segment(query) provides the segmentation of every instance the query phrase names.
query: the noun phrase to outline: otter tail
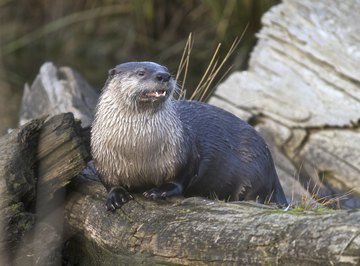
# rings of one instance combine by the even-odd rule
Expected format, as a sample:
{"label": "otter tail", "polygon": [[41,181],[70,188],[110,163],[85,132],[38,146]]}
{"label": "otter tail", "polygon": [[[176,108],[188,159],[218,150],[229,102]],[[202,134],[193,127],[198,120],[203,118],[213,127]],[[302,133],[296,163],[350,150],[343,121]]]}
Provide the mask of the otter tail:
{"label": "otter tail", "polygon": [[282,205],[285,206],[289,205],[288,204],[287,200],[284,193],[283,189],[281,185],[278,177],[276,173],[274,190],[273,195],[271,201]]}

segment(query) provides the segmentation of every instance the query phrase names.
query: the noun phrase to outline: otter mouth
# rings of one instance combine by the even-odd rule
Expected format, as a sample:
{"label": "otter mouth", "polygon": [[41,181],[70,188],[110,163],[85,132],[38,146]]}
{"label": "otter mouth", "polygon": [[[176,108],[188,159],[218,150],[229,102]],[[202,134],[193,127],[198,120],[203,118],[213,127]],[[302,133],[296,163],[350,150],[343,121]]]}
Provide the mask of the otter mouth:
{"label": "otter mouth", "polygon": [[159,90],[151,91],[147,91],[143,93],[142,92],[141,99],[143,101],[153,101],[165,99],[168,95],[168,91],[164,89],[157,89]]}

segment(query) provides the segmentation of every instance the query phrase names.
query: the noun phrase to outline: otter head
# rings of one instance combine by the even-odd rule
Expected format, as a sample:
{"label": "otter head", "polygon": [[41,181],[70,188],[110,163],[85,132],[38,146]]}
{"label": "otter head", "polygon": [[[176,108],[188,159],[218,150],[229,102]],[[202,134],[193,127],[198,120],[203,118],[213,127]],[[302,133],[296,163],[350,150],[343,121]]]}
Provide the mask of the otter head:
{"label": "otter head", "polygon": [[121,102],[129,107],[133,107],[138,110],[141,109],[146,109],[160,106],[170,98],[171,98],[174,92],[176,85],[167,68],[161,65],[151,62],[128,62],[117,66],[109,71],[109,76],[106,85],[106,89],[112,91],[111,94],[116,96]]}

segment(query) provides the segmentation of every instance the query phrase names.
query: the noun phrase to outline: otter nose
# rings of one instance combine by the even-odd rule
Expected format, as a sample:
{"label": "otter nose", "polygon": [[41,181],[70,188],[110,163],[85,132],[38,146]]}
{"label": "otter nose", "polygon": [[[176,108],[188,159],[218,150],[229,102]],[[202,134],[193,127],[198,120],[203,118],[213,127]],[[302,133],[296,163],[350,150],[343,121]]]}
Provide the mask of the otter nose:
{"label": "otter nose", "polygon": [[169,73],[165,72],[159,72],[157,73],[156,74],[156,79],[159,81],[166,82],[170,80],[171,75]]}

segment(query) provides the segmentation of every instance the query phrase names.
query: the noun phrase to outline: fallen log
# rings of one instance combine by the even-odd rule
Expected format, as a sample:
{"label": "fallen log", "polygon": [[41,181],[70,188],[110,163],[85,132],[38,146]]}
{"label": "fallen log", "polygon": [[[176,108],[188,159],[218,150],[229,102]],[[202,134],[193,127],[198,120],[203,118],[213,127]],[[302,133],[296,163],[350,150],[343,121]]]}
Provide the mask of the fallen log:
{"label": "fallen log", "polygon": [[360,261],[360,211],[334,211],[322,209],[315,211],[286,211],[274,207],[248,202],[227,203],[199,198],[179,198],[155,201],[147,200],[140,195],[136,195],[134,200],[126,204],[114,213],[107,212],[104,204],[106,196],[104,187],[97,181],[81,177],[73,180],[72,191],[65,206],[65,226],[72,236],[67,242],[65,250],[65,261],[74,265],[222,265],[358,265]]}
{"label": "fallen log", "polygon": [[80,74],[68,67],[56,67],[52,62],[47,62],[42,65],[38,74],[31,86],[25,85],[20,114],[20,126],[32,119],[46,115],[52,116],[57,114],[69,112],[73,113],[74,117],[82,122],[82,127],[89,127],[93,120],[93,113],[99,94],[96,90],[95,91]]}

